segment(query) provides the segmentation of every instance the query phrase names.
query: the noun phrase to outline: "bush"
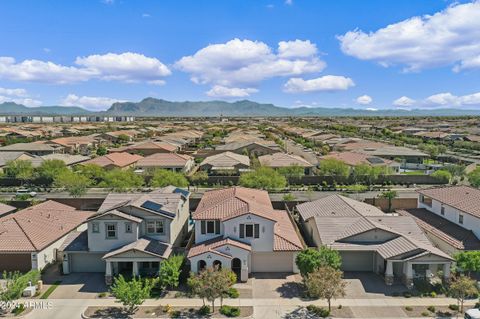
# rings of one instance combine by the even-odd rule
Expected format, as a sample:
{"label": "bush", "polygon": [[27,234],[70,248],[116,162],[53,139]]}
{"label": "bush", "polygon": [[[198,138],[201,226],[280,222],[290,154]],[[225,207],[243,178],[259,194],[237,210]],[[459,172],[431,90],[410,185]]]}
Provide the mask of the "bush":
{"label": "bush", "polygon": [[426,308],[428,309],[427,310],[433,313],[435,313],[436,309],[434,306],[430,306]]}
{"label": "bush", "polygon": [[407,291],[406,290],[403,294],[404,297],[407,298],[411,298],[412,296],[411,292]]}
{"label": "bush", "polygon": [[100,298],[104,298],[107,297],[107,293],[105,292],[101,292],[103,293],[99,293],[98,297]]}
{"label": "bush", "polygon": [[227,291],[227,294],[229,298],[233,298],[234,299],[239,298],[239,293],[237,289],[232,287]]}
{"label": "bush", "polygon": [[202,316],[205,316],[210,314],[211,312],[210,306],[206,305],[202,306],[198,311],[198,314]]}
{"label": "bush", "polygon": [[410,306],[406,306],[405,309],[407,311],[411,311],[414,309]]}
{"label": "bush", "polygon": [[236,317],[240,316],[240,311],[239,307],[235,307],[225,305],[220,308],[220,313],[228,317]]}
{"label": "bush", "polygon": [[433,291],[431,292],[430,293],[430,297],[435,298],[437,295],[438,294],[434,291]]}
{"label": "bush", "polygon": [[457,311],[459,310],[459,306],[455,304],[450,304],[448,307],[449,309],[453,311]]}
{"label": "bush", "polygon": [[307,310],[311,313],[317,316],[324,318],[329,316],[330,314],[329,310],[325,308],[316,306],[314,305],[309,305],[308,307],[307,305]]}
{"label": "bush", "polygon": [[17,316],[18,315],[22,313],[25,309],[25,305],[22,303],[21,303],[17,305],[12,311],[13,314]]}
{"label": "bush", "polygon": [[426,317],[430,316],[430,313],[426,311],[425,311],[420,314],[424,317]]}
{"label": "bush", "polygon": [[181,316],[181,312],[179,311],[173,311],[171,312],[170,313],[170,318],[180,318]]}

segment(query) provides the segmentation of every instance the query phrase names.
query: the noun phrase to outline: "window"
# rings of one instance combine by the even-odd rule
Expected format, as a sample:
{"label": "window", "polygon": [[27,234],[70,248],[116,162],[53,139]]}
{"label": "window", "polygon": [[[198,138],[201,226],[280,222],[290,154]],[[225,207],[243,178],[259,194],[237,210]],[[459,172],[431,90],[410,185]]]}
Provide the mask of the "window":
{"label": "window", "polygon": [[93,222],[92,225],[92,232],[94,233],[98,233],[100,232],[99,227],[99,223],[97,222]]}
{"label": "window", "polygon": [[128,233],[132,233],[132,223],[130,222],[126,222],[125,225],[125,232]]}
{"label": "window", "polygon": [[240,224],[240,238],[259,238],[259,234],[260,230],[259,224]]}
{"label": "window", "polygon": [[147,224],[147,233],[150,234],[163,234],[164,232],[164,226],[163,221],[148,221]]}
{"label": "window", "polygon": [[206,221],[202,220],[201,223],[201,234],[220,234],[220,221],[218,220],[210,220]]}
{"label": "window", "polygon": [[106,238],[109,239],[116,239],[117,237],[117,230],[116,223],[106,223]]}
{"label": "window", "polygon": [[464,216],[461,214],[460,213],[459,218],[458,220],[459,224],[463,224],[464,220]]}
{"label": "window", "polygon": [[444,216],[445,214],[445,207],[443,206],[441,206],[441,215]]}
{"label": "window", "polygon": [[425,202],[425,198],[424,195],[420,194],[419,198],[420,196],[420,202],[423,203]]}

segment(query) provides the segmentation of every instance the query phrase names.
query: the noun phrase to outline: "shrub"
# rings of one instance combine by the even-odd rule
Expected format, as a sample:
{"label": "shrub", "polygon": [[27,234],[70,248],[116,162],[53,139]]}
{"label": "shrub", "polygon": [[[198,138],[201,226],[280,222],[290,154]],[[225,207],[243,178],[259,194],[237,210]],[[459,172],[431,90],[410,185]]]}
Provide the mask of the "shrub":
{"label": "shrub", "polygon": [[449,309],[453,311],[457,311],[459,310],[459,306],[455,304],[450,304],[448,307]]}
{"label": "shrub", "polygon": [[173,311],[171,312],[170,313],[170,318],[180,318],[181,316],[181,312],[179,311]]}
{"label": "shrub", "polygon": [[435,298],[437,295],[438,294],[434,291],[433,291],[431,292],[430,293],[430,297]]}
{"label": "shrub", "polygon": [[12,311],[14,315],[18,315],[22,313],[25,309],[25,305],[22,303],[18,304]]}
{"label": "shrub", "polygon": [[210,314],[211,313],[210,306],[206,305],[202,306],[198,311],[198,314],[202,316],[205,316]]}
{"label": "shrub", "polygon": [[235,298],[233,299],[239,298],[239,293],[237,289],[232,287],[227,291],[227,294],[229,298]]}
{"label": "shrub", "polygon": [[426,311],[425,311],[420,314],[424,317],[426,317],[430,316],[430,313]]}
{"label": "shrub", "polygon": [[330,313],[327,308],[320,307],[313,305],[309,305],[308,307],[307,305],[307,310],[311,313],[317,316],[324,318],[329,316],[330,314]]}
{"label": "shrub", "polygon": [[228,317],[236,317],[240,316],[240,311],[239,307],[235,307],[225,305],[220,308],[220,313]]}
{"label": "shrub", "polygon": [[411,311],[414,309],[410,306],[406,306],[405,309],[407,311]]}
{"label": "shrub", "polygon": [[437,310],[436,309],[434,306],[430,306],[426,308],[428,309],[427,310],[433,313]]}
{"label": "shrub", "polygon": [[105,292],[101,292],[103,293],[99,293],[98,297],[101,298],[105,298],[107,295],[107,293]]}
{"label": "shrub", "polygon": [[404,297],[407,298],[411,298],[412,296],[411,292],[407,291],[406,290],[403,294]]}

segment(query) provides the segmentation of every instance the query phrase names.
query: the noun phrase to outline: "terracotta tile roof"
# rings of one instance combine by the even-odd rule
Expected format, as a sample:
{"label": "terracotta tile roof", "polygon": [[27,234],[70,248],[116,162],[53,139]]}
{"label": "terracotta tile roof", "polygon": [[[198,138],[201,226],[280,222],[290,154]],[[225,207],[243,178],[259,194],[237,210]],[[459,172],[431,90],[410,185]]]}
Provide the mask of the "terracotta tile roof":
{"label": "terracotta tile roof", "polygon": [[480,250],[480,240],[475,236],[473,232],[462,227],[425,209],[409,209],[407,210],[399,210],[398,213],[405,216],[410,216],[414,218],[419,226],[426,232],[446,242],[455,248],[461,250]]}
{"label": "terracotta tile roof", "polygon": [[234,153],[229,151],[206,157],[199,166],[210,165],[217,168],[226,167],[233,167],[239,164],[242,164],[246,166],[250,166],[250,160],[248,156]]}
{"label": "terracotta tile roof", "polygon": [[89,220],[92,220],[97,219],[103,216],[109,215],[113,215],[136,223],[140,223],[143,221],[142,219],[126,213],[120,211],[116,209],[114,209],[102,213],[98,213],[90,217]]}
{"label": "terracotta tile roof", "polygon": [[157,153],[149,156],[144,157],[137,162],[137,166],[142,168],[145,167],[162,167],[166,168],[175,167],[185,167],[189,161],[193,161],[193,157],[188,155],[173,153]]}
{"label": "terracotta tile roof", "polygon": [[130,251],[137,251],[152,255],[163,259],[167,259],[170,255],[172,251],[172,246],[154,239],[146,237],[142,237],[137,240],[136,241],[111,251],[103,256],[102,259],[106,259]]}
{"label": "terracotta tile roof", "polygon": [[79,211],[70,206],[53,201],[48,201],[5,216],[0,219],[0,251],[17,252],[26,252],[39,251],[45,248],[52,243],[66,235],[80,225],[83,224],[92,213],[85,211]]}
{"label": "terracotta tile roof", "polygon": [[170,143],[166,142],[146,141],[147,142],[143,142],[131,145],[125,146],[116,149],[112,149],[109,151],[114,152],[132,151],[151,150],[163,150],[169,152],[173,152],[177,150],[176,146]]}
{"label": "terracotta tile roof", "polygon": [[135,163],[144,157],[135,154],[131,154],[124,152],[121,153],[113,153],[98,157],[82,163],[83,164],[94,164],[103,167],[108,166],[125,167],[131,165]]}
{"label": "terracotta tile roof", "polygon": [[472,187],[466,186],[460,185],[462,186],[454,186],[431,188],[418,190],[418,194],[419,193],[438,201],[442,203],[474,216],[480,219],[480,190]]}
{"label": "terracotta tile roof", "polygon": [[11,206],[3,203],[0,203],[0,217],[2,217],[2,216],[12,212],[16,210],[16,207]]}
{"label": "terracotta tile roof", "polygon": [[209,252],[218,253],[224,256],[233,257],[217,251],[215,251],[219,248],[227,245],[231,245],[251,252],[251,246],[248,244],[229,238],[224,238],[221,236],[214,238],[195,245],[191,247],[188,253],[187,258],[189,258],[205,253]]}
{"label": "terracotta tile roof", "polygon": [[96,139],[92,136],[74,136],[72,137],[65,137],[54,139],[53,139],[49,142],[51,142],[65,146],[86,145],[96,143]]}
{"label": "terracotta tile roof", "polygon": [[275,222],[274,231],[275,236],[274,241],[274,250],[301,250],[303,246],[289,217],[288,212],[281,210],[274,210],[267,192],[262,190],[252,189],[240,187],[233,187],[224,189],[206,192],[203,196],[196,210],[192,215],[193,220],[208,220],[215,219],[223,221],[247,214],[253,214],[271,220]]}
{"label": "terracotta tile roof", "polygon": [[[358,152],[341,152],[335,153],[335,152],[324,156],[320,159],[334,159],[342,161],[350,166],[355,166],[361,164],[366,164],[371,166],[390,165],[396,162],[393,161],[374,156]],[[320,164],[321,166],[321,161]]]}
{"label": "terracotta tile roof", "polygon": [[283,153],[279,152],[269,155],[265,155],[258,158],[262,166],[267,166],[277,168],[290,166],[295,165],[302,167],[311,167],[315,166],[303,158],[299,156],[291,154]]}

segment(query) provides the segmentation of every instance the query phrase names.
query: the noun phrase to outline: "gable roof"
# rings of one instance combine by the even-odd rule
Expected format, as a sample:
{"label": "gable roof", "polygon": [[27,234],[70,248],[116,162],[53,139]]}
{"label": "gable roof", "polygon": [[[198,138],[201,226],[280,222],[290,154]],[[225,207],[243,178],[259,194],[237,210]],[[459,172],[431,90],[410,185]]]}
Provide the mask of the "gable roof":
{"label": "gable roof", "polygon": [[417,192],[421,194],[429,197],[442,203],[474,216],[480,219],[480,190],[469,186],[460,185],[458,186],[452,186],[432,188],[418,190]]}
{"label": "gable roof", "polygon": [[250,160],[248,156],[235,153],[229,151],[206,157],[201,163],[200,166],[209,165],[219,168],[224,167],[234,167],[235,165],[242,164],[246,166],[250,166]]}
{"label": "gable roof", "polygon": [[321,157],[321,159],[336,159],[341,161],[345,163],[350,166],[355,166],[361,164],[366,164],[372,166],[390,165],[396,163],[390,160],[381,158],[376,156],[366,154],[358,152],[334,152],[327,155]]}
{"label": "gable roof", "polygon": [[170,143],[166,142],[149,141],[146,141],[138,143],[131,145],[125,146],[109,150],[112,152],[137,151],[146,150],[163,150],[168,152],[172,152],[176,151],[178,147]]}
{"label": "gable roof", "polygon": [[73,207],[49,200],[40,204],[22,210],[5,216],[0,218],[0,251],[15,252],[28,252],[39,251],[45,248],[52,243],[66,235],[80,225],[83,224],[92,213],[85,211],[78,211]]}
{"label": "gable roof", "polygon": [[189,161],[193,160],[193,157],[184,154],[170,153],[156,153],[145,157],[141,159],[137,162],[137,166],[142,167],[185,167]]}
{"label": "gable roof", "polygon": [[163,259],[167,259],[170,255],[172,251],[172,246],[170,245],[148,237],[142,237],[134,242],[128,244],[117,249],[111,251],[103,256],[102,259],[106,259],[112,257],[131,251],[136,251],[144,253],[151,255],[155,257],[159,257]]}
{"label": "gable roof", "polygon": [[[249,244],[245,243],[229,238],[224,238],[221,236],[215,238],[196,244],[190,248],[187,257],[189,258],[209,252],[214,253],[220,253],[215,250],[226,245],[231,245],[244,250],[251,251],[251,247]],[[225,255],[224,252],[220,254]],[[227,256],[230,257],[232,256]]]}
{"label": "gable roof", "polygon": [[139,160],[143,158],[142,156],[135,154],[131,154],[124,152],[118,153],[112,153],[92,159],[82,163],[85,164],[94,164],[103,167],[112,165],[119,167],[125,167],[131,165],[135,163]]}
{"label": "gable roof", "polygon": [[301,157],[296,155],[279,152],[268,155],[260,156],[258,159],[262,166],[276,167],[286,167],[290,166],[295,165],[302,167],[313,167],[314,165],[309,162]]}

